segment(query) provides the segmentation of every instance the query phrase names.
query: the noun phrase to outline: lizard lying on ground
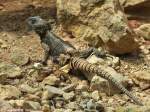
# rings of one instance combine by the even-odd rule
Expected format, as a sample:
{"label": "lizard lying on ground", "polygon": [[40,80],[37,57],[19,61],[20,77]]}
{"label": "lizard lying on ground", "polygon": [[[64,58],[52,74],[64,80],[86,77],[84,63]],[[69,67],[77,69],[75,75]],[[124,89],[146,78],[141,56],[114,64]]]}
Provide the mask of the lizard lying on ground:
{"label": "lizard lying on ground", "polygon": [[[128,96],[135,102],[139,105],[143,105],[141,101],[140,101],[133,95],[118,81],[111,76],[110,73],[107,72],[103,69],[92,64],[91,64],[84,59],[82,58],[87,58],[91,53],[97,51],[93,48],[91,48],[82,52],[80,52],[77,50],[72,46],[66,43],[60,38],[53,34],[51,31],[50,25],[46,21],[42,19],[38,16],[34,16],[36,17],[31,17],[27,20],[29,27],[33,30],[40,36],[41,42],[45,51],[46,55],[45,53],[44,64],[50,55],[51,56],[52,56],[54,62],[59,62],[59,60],[60,58],[66,60],[64,61],[67,65],[69,63],[71,68],[74,69],[91,73],[95,73],[111,82],[119,89]],[[102,54],[97,52],[94,54],[100,54],[100,55]],[[80,54],[78,56],[74,55],[76,54]],[[60,55],[63,54],[65,55]],[[68,55],[70,56],[67,56]]]}

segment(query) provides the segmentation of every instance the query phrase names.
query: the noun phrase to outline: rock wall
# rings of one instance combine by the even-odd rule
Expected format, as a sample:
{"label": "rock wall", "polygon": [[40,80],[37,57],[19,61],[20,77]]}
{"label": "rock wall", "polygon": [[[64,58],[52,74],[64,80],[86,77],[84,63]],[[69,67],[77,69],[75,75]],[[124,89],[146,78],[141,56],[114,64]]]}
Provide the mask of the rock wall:
{"label": "rock wall", "polygon": [[134,32],[128,27],[127,20],[123,12],[123,9],[120,4],[118,0],[57,0],[57,12],[58,20],[62,25],[66,31],[71,33],[74,37],[82,39],[89,41],[90,44],[97,47],[104,45],[109,51],[115,54],[120,54],[129,53],[137,49],[138,45],[135,39],[136,36]]}

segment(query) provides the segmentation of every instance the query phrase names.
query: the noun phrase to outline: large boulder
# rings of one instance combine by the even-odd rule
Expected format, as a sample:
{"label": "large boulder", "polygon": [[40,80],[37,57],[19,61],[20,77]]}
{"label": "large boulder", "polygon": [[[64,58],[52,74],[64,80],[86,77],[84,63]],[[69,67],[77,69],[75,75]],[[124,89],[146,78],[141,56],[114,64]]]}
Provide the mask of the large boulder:
{"label": "large boulder", "polygon": [[138,44],[135,40],[136,35],[135,34],[129,27],[127,23],[127,20],[123,12],[123,9],[120,4],[118,0],[75,0],[77,1],[71,0],[57,0],[57,12],[58,20],[62,25],[65,30],[70,33],[75,37],[86,40],[92,45],[98,47],[103,45],[111,52],[115,54],[120,54],[129,53],[137,49],[138,48]]}

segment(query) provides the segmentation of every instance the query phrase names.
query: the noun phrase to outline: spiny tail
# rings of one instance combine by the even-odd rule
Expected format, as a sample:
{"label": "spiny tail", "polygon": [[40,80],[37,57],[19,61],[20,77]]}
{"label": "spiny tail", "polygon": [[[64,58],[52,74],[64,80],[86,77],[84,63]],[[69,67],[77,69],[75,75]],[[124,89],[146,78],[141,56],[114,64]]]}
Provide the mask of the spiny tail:
{"label": "spiny tail", "polygon": [[75,69],[77,69],[91,73],[95,73],[104,78],[110,81],[111,82],[119,89],[128,96],[135,102],[139,105],[143,106],[142,102],[140,101],[133,95],[119,82],[115,79],[107,72],[103,69],[92,64],[91,64],[85,60],[80,58],[72,57],[70,62],[70,66],[74,68]]}

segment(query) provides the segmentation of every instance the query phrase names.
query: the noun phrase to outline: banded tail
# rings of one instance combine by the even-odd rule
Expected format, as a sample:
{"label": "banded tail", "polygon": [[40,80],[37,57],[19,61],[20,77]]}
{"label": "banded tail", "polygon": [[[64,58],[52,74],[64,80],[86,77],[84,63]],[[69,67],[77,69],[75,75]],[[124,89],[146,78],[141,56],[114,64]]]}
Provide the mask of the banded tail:
{"label": "banded tail", "polygon": [[80,58],[72,57],[70,62],[70,66],[75,69],[77,69],[91,73],[95,73],[102,77],[103,78],[109,80],[111,82],[119,89],[129,97],[137,104],[141,106],[143,106],[142,102],[137,99],[133,94],[130,93],[132,92],[130,92],[119,82],[115,79],[107,72],[99,67],[96,66]]}

